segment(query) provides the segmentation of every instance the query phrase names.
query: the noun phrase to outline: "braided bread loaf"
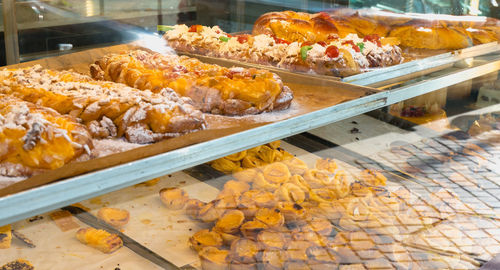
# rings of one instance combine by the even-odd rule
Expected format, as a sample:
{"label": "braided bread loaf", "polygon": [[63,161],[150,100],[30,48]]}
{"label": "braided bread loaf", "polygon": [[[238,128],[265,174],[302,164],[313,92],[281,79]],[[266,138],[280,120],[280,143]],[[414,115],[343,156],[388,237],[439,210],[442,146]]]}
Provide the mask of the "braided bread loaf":
{"label": "braided bread loaf", "polygon": [[119,54],[107,54],[90,67],[92,77],[101,80],[106,80],[123,83],[136,88],[156,92],[167,87],[175,90],[178,94],[192,99],[196,107],[205,112],[228,115],[239,115],[254,114],[266,111],[280,110],[288,108],[293,98],[291,90],[283,84],[281,80],[276,74],[263,70],[236,68],[227,68],[216,65],[206,64],[194,58],[184,56],[166,55],[138,50]]}
{"label": "braided bread loaf", "polygon": [[90,77],[69,71],[56,71],[43,69],[38,65],[29,68],[0,71],[0,93],[17,97],[23,100],[51,108],[62,114],[67,114],[80,119],[89,129],[92,135],[97,138],[116,137],[125,136],[130,142],[139,143],[149,143],[202,129],[206,126],[203,115],[191,105],[189,99],[180,97],[170,89],[165,88],[155,93],[148,91],[141,91],[118,83],[95,81]]}
{"label": "braided bread loaf", "polygon": [[28,176],[39,170],[55,169],[60,167],[85,153],[89,154],[92,147],[91,137],[86,128],[71,117],[62,115],[53,110],[11,97],[0,94],[0,150],[0,174],[7,176]]}
{"label": "braided bread loaf", "polygon": [[301,42],[305,40],[317,42],[326,40],[329,34],[334,34],[343,37],[350,33],[357,34],[363,37],[376,34],[381,37],[391,37],[399,39],[401,46],[414,48],[431,49],[459,49],[471,46],[500,40],[500,21],[492,18],[480,17],[421,14],[396,14],[391,12],[368,10],[337,9],[328,13],[318,13],[314,14],[298,13],[291,11],[265,13],[254,23],[253,34],[271,34],[290,42],[297,41]]}

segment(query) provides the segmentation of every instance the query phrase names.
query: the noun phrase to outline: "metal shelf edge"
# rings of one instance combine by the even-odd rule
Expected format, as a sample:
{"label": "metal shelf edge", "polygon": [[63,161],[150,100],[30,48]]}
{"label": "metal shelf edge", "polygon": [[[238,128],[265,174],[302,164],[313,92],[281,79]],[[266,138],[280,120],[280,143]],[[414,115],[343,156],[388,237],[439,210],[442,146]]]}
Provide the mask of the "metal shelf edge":
{"label": "metal shelf edge", "polygon": [[116,190],[160,176],[187,168],[252,147],[293,135],[364,113],[451,85],[474,78],[500,68],[500,59],[498,58],[489,63],[460,71],[431,80],[400,88],[371,95],[296,117],[191,146],[121,165],[67,179],[44,186],[0,198],[0,226],[25,218]]}

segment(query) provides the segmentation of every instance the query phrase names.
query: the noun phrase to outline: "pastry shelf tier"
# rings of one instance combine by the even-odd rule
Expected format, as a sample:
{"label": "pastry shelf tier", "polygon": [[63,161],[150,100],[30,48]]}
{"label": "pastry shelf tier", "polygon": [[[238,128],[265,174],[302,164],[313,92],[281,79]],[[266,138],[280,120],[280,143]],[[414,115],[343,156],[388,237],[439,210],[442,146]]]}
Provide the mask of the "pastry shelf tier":
{"label": "pastry shelf tier", "polygon": [[469,60],[470,60],[474,57],[480,56],[500,51],[500,44],[497,42],[490,42],[492,43],[483,44],[463,49],[439,54],[384,68],[343,78],[341,81],[358,85],[376,87],[381,87],[418,77],[462,63],[463,65],[467,65]]}
{"label": "pastry shelf tier", "polygon": [[289,119],[255,128],[220,138],[113,167],[67,179],[25,191],[0,198],[0,226],[25,218],[116,190],[170,173],[178,171],[246,149],[313,129],[338,121],[374,110],[392,104],[481,76],[500,69],[500,53],[496,52],[481,56],[481,61],[471,67],[465,67],[456,69],[445,75],[384,91]]}

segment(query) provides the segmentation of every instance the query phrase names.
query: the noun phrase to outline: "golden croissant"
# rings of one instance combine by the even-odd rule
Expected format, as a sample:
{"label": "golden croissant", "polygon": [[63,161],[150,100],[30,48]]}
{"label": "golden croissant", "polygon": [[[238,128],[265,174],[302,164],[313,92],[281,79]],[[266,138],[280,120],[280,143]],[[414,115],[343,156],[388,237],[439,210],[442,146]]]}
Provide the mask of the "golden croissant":
{"label": "golden croissant", "polygon": [[109,82],[94,81],[90,77],[69,71],[56,71],[43,69],[38,65],[29,68],[5,70],[0,71],[0,93],[9,95],[47,107],[51,108],[62,114],[68,114],[81,119],[94,137],[100,138],[125,136],[130,142],[139,143],[150,143],[165,138],[173,137],[205,128],[205,122],[202,113],[189,104],[189,99],[181,98],[174,92],[168,89],[164,89],[155,94],[148,91],[140,91],[120,84]]}
{"label": "golden croissant", "polygon": [[293,98],[293,94],[288,87],[284,86],[280,78],[271,72],[253,69],[235,68],[229,68],[203,63],[196,59],[183,56],[158,54],[139,50],[118,54],[108,54],[91,65],[90,70],[93,78],[123,83],[142,90],[150,90],[155,93],[167,87],[172,89],[182,96],[190,97],[198,108],[204,112],[228,115],[239,115],[254,114],[266,111],[279,110],[288,108]]}
{"label": "golden croissant", "polygon": [[28,176],[39,170],[58,168],[85,153],[89,154],[92,147],[91,137],[86,128],[70,116],[63,116],[53,110],[11,97],[0,94],[0,123],[1,127],[0,136],[0,156],[1,167],[0,174],[11,176]]}

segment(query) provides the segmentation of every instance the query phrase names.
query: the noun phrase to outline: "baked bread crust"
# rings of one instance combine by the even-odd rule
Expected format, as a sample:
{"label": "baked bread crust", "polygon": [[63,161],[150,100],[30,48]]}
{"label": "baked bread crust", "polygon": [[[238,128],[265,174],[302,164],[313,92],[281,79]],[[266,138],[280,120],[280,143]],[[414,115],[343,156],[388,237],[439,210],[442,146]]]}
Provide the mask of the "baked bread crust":
{"label": "baked bread crust", "polygon": [[38,171],[58,168],[80,156],[86,153],[90,155],[90,151],[93,147],[90,135],[85,126],[78,123],[73,117],[62,115],[52,109],[46,108],[12,97],[0,94],[0,174],[7,176],[29,176]]}
{"label": "baked bread crust", "polygon": [[43,69],[39,64],[29,68],[0,71],[0,93],[9,95],[53,109],[62,114],[67,114],[80,119],[88,128],[94,138],[120,137],[125,136],[128,141],[135,143],[150,143],[166,138],[173,137],[203,129],[205,125],[204,115],[190,104],[191,100],[179,97],[173,90],[166,88],[156,93],[134,89],[118,83],[96,81],[87,76],[69,71],[56,71]]}
{"label": "baked bread crust", "polygon": [[[252,33],[273,35],[290,42],[297,41],[302,42],[306,40],[316,42],[326,40],[327,34],[336,34],[343,38],[350,33],[356,33],[362,37],[375,34],[381,37],[394,37],[399,38],[402,46],[414,48],[438,50],[445,49],[449,50],[460,49],[475,45],[498,41],[500,40],[500,21],[494,18],[472,19],[466,16],[435,15],[421,14],[397,14],[385,11],[338,9],[327,14],[322,12],[314,14],[298,13],[292,11],[272,12],[264,14],[256,20]],[[332,24],[336,27],[327,27]]]}
{"label": "baked bread crust", "polygon": [[142,90],[149,90],[156,92],[166,87],[171,88],[179,94],[191,98],[195,106],[204,112],[226,115],[240,115],[255,114],[267,111],[281,110],[289,107],[293,97],[291,90],[283,84],[281,80],[276,74],[262,70],[238,68],[229,68],[203,63],[196,59],[183,56],[165,55],[138,50],[117,54],[109,54],[98,60],[90,68],[92,77],[99,80],[106,80],[123,83]]}

